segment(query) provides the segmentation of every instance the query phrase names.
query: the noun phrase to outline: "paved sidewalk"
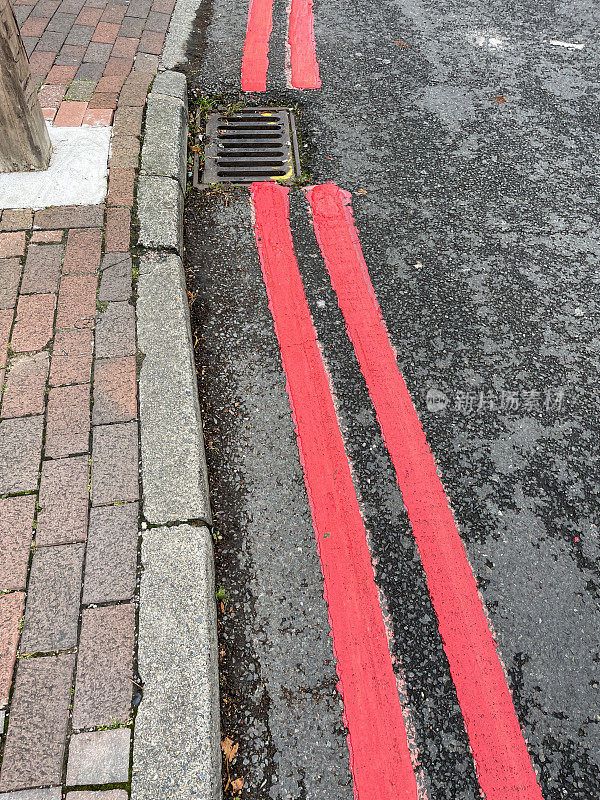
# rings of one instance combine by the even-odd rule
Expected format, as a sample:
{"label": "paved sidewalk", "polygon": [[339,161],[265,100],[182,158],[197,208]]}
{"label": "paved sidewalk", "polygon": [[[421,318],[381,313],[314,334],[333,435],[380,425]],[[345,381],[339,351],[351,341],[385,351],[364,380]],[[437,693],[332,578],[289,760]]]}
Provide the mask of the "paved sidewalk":
{"label": "paved sidewalk", "polygon": [[130,757],[134,708],[141,697],[135,659],[139,561],[140,500],[135,307],[135,276],[130,249],[133,238],[131,221],[144,106],[176,0],[38,0],[15,0],[15,8],[46,118],[56,126],[113,125],[107,201],[99,206],[58,207],[39,210],[4,210],[0,219],[0,500],[0,797],[9,800],[56,800],[62,796],[124,800],[130,789]]}

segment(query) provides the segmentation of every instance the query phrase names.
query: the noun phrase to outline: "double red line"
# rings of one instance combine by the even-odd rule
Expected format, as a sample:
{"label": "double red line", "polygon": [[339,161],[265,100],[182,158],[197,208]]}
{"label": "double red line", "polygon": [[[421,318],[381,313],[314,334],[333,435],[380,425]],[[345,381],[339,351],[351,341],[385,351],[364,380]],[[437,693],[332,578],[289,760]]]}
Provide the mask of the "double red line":
{"label": "double red line", "polygon": [[[322,568],[347,727],[355,792],[359,800],[415,800],[418,790],[363,522],[334,406],[333,395],[309,310],[295,254],[289,222],[288,189],[272,183],[255,183],[251,190],[258,250],[283,364]],[[486,800],[543,800],[529,756],[481,598],[428,444],[397,362],[362,253],[350,206],[350,195],[330,183],[307,190],[315,233],[389,452],[420,555],[475,762],[479,782]]]}
{"label": "double red line", "polygon": [[[290,73],[289,80],[291,88],[302,89],[320,89],[321,83],[316,55],[316,47],[314,29],[313,0],[292,0],[289,8],[288,39],[290,62]],[[241,71],[241,86],[243,91],[254,92],[264,92],[266,88],[268,65],[269,42],[272,30],[272,16],[273,0],[250,0]]]}

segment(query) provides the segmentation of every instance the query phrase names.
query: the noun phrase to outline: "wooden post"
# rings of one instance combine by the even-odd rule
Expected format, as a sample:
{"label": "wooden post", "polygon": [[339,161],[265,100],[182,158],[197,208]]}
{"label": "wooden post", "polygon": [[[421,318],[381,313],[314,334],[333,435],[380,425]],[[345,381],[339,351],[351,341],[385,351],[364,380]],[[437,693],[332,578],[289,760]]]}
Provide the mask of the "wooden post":
{"label": "wooden post", "polygon": [[31,74],[28,60],[13,11],[9,0],[0,0],[0,173],[47,169],[52,149],[46,125]]}

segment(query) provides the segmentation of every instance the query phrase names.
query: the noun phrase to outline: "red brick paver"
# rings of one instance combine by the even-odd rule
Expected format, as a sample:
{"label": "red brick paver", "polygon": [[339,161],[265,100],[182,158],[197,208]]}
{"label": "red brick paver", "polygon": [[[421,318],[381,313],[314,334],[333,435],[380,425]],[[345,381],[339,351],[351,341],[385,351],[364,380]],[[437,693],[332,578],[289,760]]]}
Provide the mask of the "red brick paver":
{"label": "red brick paver", "polygon": [[3,418],[21,417],[33,414],[43,414],[45,405],[45,394],[49,362],[48,353],[44,351],[33,355],[24,355],[15,359],[8,372],[5,388],[2,397],[1,414]]}
{"label": "red brick paver", "polygon": [[53,333],[53,324],[56,299],[55,294],[37,294],[20,296],[17,307],[17,318],[12,332],[11,345],[14,352],[29,352],[39,350],[45,347],[52,337]]}
{"label": "red brick paver", "polygon": [[69,231],[63,270],[63,274],[95,273],[100,265],[102,241],[102,231],[99,227],[89,229],[74,229]]}
{"label": "red brick paver", "polygon": [[60,104],[53,124],[58,127],[77,127],[81,125],[88,106],[87,102],[77,101],[65,101]]}
{"label": "red brick paver", "polygon": [[51,230],[43,231],[34,231],[31,236],[30,243],[52,243],[61,241],[63,237],[63,231],[57,230]]}
{"label": "red brick paver", "polygon": [[130,210],[127,208],[110,208],[107,212],[107,219],[105,236],[106,248],[107,252],[128,252],[130,247]]}
{"label": "red brick paver", "polygon": [[107,202],[108,206],[133,206],[133,200],[135,176],[135,171],[133,167],[113,167],[110,172],[109,187]]}
{"label": "red brick paver", "polygon": [[96,306],[97,279],[95,275],[78,275],[76,276],[66,276],[61,279],[56,324],[57,328],[93,328]]}
{"label": "red brick paver", "polygon": [[83,118],[83,125],[107,127],[112,124],[113,118],[113,109],[95,108],[89,106]]}
{"label": "red brick paver", "polygon": [[51,386],[57,386],[89,382],[91,377],[91,368],[93,349],[93,332],[86,328],[56,331],[54,342],[49,381]]}
{"label": "red brick paver", "polygon": [[77,71],[77,67],[68,65],[55,65],[50,71],[47,76],[47,83],[51,84],[66,85],[70,84],[73,80]]}
{"label": "red brick paver", "polygon": [[66,92],[66,86],[63,84],[45,84],[41,89],[38,95],[42,108],[50,108],[57,109],[59,106]]}
{"label": "red brick paver", "polygon": [[72,206],[54,207],[45,209],[35,212],[34,219],[34,228],[48,229],[88,227],[101,227],[104,223],[104,205],[97,206]]}
{"label": "red brick paver", "polygon": [[6,232],[0,233],[0,258],[4,258],[12,256],[20,256],[24,254],[25,248],[25,234],[24,230],[19,232]]}

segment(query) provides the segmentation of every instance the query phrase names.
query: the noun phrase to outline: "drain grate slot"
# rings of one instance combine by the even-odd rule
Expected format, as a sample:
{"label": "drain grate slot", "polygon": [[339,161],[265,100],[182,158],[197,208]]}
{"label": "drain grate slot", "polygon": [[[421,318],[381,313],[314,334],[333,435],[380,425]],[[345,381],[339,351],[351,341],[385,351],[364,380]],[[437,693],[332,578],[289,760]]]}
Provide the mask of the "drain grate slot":
{"label": "drain grate slot", "polygon": [[221,110],[210,114],[207,120],[204,162],[200,181],[198,159],[196,154],[194,168],[194,186],[199,188],[213,183],[228,182],[245,186],[253,181],[275,180],[286,184],[293,180],[295,173],[299,174],[299,162],[293,115],[289,109],[277,108],[247,108],[228,115]]}

